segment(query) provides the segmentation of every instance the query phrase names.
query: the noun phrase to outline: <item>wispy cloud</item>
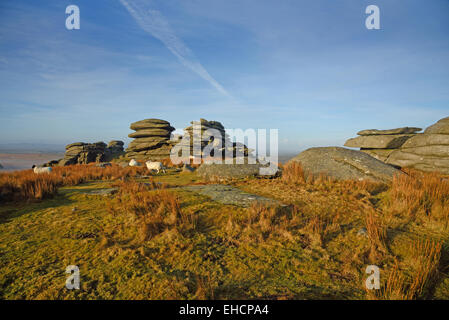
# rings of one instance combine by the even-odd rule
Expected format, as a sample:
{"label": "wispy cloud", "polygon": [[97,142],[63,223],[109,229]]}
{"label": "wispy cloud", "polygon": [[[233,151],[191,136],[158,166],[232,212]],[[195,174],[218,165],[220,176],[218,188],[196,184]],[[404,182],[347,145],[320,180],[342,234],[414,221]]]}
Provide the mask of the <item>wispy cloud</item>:
{"label": "wispy cloud", "polygon": [[119,0],[125,7],[143,30],[150,34],[161,41],[180,61],[184,65],[196,73],[201,77],[207,81],[221,93],[227,96],[230,96],[228,92],[224,89],[222,85],[215,80],[201,64],[190,49],[184,43],[180,38],[178,38],[163,15],[157,10],[152,9],[147,2],[131,0]]}

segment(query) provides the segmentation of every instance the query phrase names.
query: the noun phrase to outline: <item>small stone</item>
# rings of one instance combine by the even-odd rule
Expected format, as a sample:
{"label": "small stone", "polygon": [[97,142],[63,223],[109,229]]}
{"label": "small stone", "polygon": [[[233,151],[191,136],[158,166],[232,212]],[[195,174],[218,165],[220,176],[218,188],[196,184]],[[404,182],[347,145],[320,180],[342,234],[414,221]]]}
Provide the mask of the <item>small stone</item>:
{"label": "small stone", "polygon": [[367,229],[366,228],[362,228],[358,230],[357,235],[358,236],[362,236],[366,237],[368,236],[367,231]]}

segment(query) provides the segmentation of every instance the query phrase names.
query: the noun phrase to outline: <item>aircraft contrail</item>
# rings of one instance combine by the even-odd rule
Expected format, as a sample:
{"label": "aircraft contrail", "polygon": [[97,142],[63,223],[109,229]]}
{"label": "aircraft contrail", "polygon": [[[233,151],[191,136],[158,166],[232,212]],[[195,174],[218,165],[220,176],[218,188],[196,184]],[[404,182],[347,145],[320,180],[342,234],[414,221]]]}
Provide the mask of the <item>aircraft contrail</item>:
{"label": "aircraft contrail", "polygon": [[119,0],[125,7],[143,30],[150,34],[161,41],[180,61],[184,65],[196,73],[201,77],[207,81],[221,93],[227,96],[231,96],[207,71],[196,58],[193,53],[184,43],[180,38],[178,38],[163,15],[157,10],[152,9],[147,3],[141,1],[125,0]]}

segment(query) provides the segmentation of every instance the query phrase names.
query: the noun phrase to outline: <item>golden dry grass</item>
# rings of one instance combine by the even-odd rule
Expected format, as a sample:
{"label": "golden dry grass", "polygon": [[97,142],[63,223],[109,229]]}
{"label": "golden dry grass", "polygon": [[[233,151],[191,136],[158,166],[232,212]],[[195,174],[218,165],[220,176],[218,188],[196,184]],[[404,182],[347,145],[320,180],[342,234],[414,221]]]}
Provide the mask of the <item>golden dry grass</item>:
{"label": "golden dry grass", "polygon": [[144,167],[129,167],[123,168],[114,164],[104,168],[100,168],[93,165],[77,165],[62,167],[54,167],[51,173],[37,174],[30,170],[26,170],[14,172],[0,173],[0,202],[15,201],[25,201],[40,200],[54,196],[57,191],[58,187],[78,185],[89,181],[100,180],[108,180],[125,179],[149,173]]}

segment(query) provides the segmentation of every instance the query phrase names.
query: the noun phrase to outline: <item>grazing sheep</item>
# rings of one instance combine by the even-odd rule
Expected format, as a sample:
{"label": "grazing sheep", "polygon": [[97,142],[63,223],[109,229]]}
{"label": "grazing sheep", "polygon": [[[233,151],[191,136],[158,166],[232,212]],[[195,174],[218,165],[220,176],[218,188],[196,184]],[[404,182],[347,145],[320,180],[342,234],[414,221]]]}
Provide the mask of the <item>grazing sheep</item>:
{"label": "grazing sheep", "polygon": [[138,166],[140,166],[138,162],[134,159],[131,159],[129,163],[129,166],[133,167]]}
{"label": "grazing sheep", "polygon": [[34,165],[33,164],[32,168],[34,172],[35,173],[37,174],[46,173],[48,174],[52,172],[52,168],[50,167],[38,167]]}
{"label": "grazing sheep", "polygon": [[165,168],[161,162],[154,162],[148,161],[145,163],[148,169],[148,170],[152,171],[153,170],[157,171],[157,173],[159,173],[161,169],[165,174]]}

